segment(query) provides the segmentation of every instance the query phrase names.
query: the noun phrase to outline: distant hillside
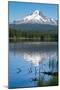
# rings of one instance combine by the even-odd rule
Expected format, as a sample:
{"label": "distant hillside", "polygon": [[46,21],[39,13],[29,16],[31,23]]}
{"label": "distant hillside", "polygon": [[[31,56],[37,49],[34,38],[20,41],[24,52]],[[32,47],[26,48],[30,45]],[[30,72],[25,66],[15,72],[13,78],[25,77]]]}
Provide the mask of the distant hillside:
{"label": "distant hillside", "polygon": [[17,30],[26,31],[34,31],[47,32],[52,32],[57,33],[58,29],[58,26],[56,25],[43,24],[9,24],[9,28]]}

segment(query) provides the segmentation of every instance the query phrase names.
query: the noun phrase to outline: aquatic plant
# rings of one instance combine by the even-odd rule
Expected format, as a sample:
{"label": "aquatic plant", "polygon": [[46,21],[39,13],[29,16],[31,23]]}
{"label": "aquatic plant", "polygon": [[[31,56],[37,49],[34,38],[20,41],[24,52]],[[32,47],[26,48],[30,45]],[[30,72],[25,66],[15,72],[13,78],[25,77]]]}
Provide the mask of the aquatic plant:
{"label": "aquatic plant", "polygon": [[43,80],[38,80],[37,85],[39,87],[45,86],[45,84]]}
{"label": "aquatic plant", "polygon": [[43,81],[45,80],[38,80],[37,85],[38,87],[47,86],[57,86],[58,84],[58,76],[55,76],[54,78],[54,76],[50,79],[49,79],[47,83],[45,82]]}
{"label": "aquatic plant", "polygon": [[54,86],[58,85],[58,77],[57,76],[55,77],[51,77],[53,78],[49,80],[47,84],[47,86]]}

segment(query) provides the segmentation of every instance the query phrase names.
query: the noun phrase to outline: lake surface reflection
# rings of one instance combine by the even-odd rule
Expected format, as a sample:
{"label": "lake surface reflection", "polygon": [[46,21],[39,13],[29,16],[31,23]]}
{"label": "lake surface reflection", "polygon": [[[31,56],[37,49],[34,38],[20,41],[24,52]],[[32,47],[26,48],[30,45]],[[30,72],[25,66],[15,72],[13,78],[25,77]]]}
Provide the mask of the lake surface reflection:
{"label": "lake surface reflection", "polygon": [[[57,61],[58,63],[58,53],[57,48],[58,50],[58,44],[56,42],[48,43],[44,42],[46,43],[42,43],[36,42],[38,43],[34,42],[36,43],[10,43],[9,46],[9,72],[8,70],[9,76],[9,88],[25,87],[33,87],[37,86],[37,81],[37,80],[41,79],[45,80],[43,81],[46,82],[51,78],[52,78],[52,76],[47,74],[42,73],[45,72],[57,72],[58,70]],[[37,79],[35,82],[34,78]]]}

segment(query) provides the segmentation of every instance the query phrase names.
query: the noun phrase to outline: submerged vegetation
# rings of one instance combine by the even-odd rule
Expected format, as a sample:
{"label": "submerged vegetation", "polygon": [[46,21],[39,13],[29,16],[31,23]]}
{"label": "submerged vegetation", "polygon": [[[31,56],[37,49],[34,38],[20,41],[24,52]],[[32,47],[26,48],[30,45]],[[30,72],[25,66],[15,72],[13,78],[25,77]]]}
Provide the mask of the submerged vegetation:
{"label": "submerged vegetation", "polygon": [[58,41],[58,36],[57,32],[53,31],[44,31],[46,32],[42,31],[32,31],[34,30],[30,31],[26,31],[13,29],[9,28],[9,41],[12,42],[17,41],[15,42],[22,41]]}
{"label": "submerged vegetation", "polygon": [[45,86],[45,84],[43,80],[38,80],[37,85],[39,87]]}
{"label": "submerged vegetation", "polygon": [[40,87],[45,86],[57,86],[58,84],[58,76],[55,76],[54,78],[54,76],[50,79],[49,79],[47,83],[45,81],[45,84],[43,80],[38,80],[37,85],[38,86]]}
{"label": "submerged vegetation", "polygon": [[54,86],[58,85],[58,76],[54,77],[48,81],[47,85],[50,86]]}

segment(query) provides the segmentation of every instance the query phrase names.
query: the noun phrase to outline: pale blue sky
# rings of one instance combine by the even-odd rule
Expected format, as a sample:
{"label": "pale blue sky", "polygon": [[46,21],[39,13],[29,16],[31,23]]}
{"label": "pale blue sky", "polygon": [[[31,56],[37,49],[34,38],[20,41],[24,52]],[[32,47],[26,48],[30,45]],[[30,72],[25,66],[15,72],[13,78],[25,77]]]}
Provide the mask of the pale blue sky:
{"label": "pale blue sky", "polygon": [[20,2],[9,1],[8,3],[9,11],[8,10],[9,14],[9,22],[13,22],[15,20],[19,20],[23,18],[25,16],[30,14],[34,11],[37,10],[42,11],[45,16],[52,18],[58,19],[58,12],[57,14],[58,10],[58,5],[56,4],[48,4],[34,3]]}

